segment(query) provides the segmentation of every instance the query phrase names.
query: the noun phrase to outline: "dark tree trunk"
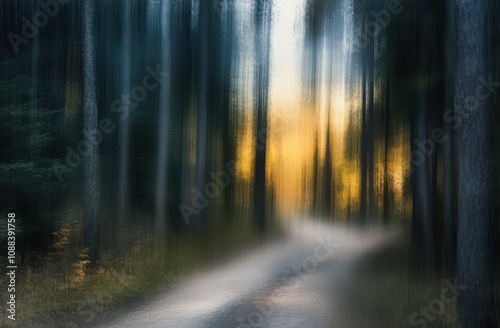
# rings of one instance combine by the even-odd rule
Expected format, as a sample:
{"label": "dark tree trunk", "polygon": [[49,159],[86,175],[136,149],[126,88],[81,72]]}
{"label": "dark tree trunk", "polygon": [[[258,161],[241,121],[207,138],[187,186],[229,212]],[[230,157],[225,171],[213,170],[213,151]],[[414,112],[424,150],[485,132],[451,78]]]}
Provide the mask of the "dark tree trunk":
{"label": "dark tree trunk", "polygon": [[[272,1],[268,0],[259,0],[256,9],[255,60],[258,64],[256,75],[256,89],[257,95],[256,103],[257,117],[256,132],[257,144],[255,161],[254,186],[254,208],[255,222],[258,229],[263,230],[266,223],[266,172],[267,134],[267,119],[268,103],[269,81],[270,49],[270,32]],[[263,134],[266,136],[263,141],[258,138]]]}
{"label": "dark tree trunk", "polygon": [[[367,217],[367,211],[366,207],[367,201],[367,138],[368,140],[367,131],[367,69],[368,71],[367,62],[366,49],[363,49],[361,57],[362,65],[362,95],[361,118],[361,148],[360,163],[361,173],[360,208],[360,218],[362,223],[366,223]],[[366,0],[364,1],[362,31],[366,34],[366,21],[368,16],[367,14],[368,10],[366,8],[367,4]]]}
{"label": "dark tree trunk", "polygon": [[[198,28],[199,56],[198,98],[197,115],[196,164],[195,172],[196,176],[196,189],[202,194],[206,183],[207,165],[208,129],[208,91],[210,75],[209,72],[209,45],[211,33],[210,28],[210,19],[211,1],[200,1]],[[195,224],[196,228],[200,230],[203,223],[204,212],[202,209],[197,216]]]}
{"label": "dark tree trunk", "polygon": [[[129,164],[130,132],[131,112],[123,116],[120,120],[118,131],[118,180],[116,220],[117,224],[117,230],[121,232],[125,223],[128,221],[129,187]],[[122,75],[120,88],[122,94],[129,94],[131,90],[131,41],[132,26],[131,25],[131,4],[128,0],[122,4],[123,8],[122,15],[122,29],[123,33],[122,40]],[[117,233],[117,236],[120,237],[122,233]]]}
{"label": "dark tree trunk", "polygon": [[386,101],[385,120],[385,138],[384,142],[385,146],[384,157],[384,188],[383,211],[383,220],[384,224],[388,224],[389,222],[390,209],[389,206],[389,190],[388,167],[388,154],[389,150],[390,130],[390,83],[389,74],[387,74],[387,82],[385,100]]}
{"label": "dark tree trunk", "polygon": [[[421,257],[420,260],[423,265],[422,270],[429,272],[434,272],[435,266],[435,251],[436,253],[435,240],[434,213],[432,205],[432,194],[431,175],[429,171],[431,166],[429,157],[435,155],[434,152],[423,149],[420,145],[428,139],[429,123],[432,115],[429,115],[431,103],[431,96],[430,91],[432,83],[429,78],[430,74],[430,50],[427,29],[423,22],[419,22],[417,26],[418,31],[416,44],[418,48],[418,62],[416,63],[415,94],[415,106],[411,108],[412,121],[411,156],[412,165],[414,166],[414,172],[412,176],[413,190],[413,196],[412,231],[417,247],[417,254]],[[426,12],[424,6],[419,6],[418,15],[424,16]]]}
{"label": "dark tree trunk", "polygon": [[160,86],[158,128],[158,141],[156,173],[155,218],[155,231],[157,240],[162,240],[166,232],[166,218],[167,188],[167,181],[169,146],[169,141],[170,119],[171,115],[170,102],[171,91],[170,84],[171,58],[170,41],[169,16],[170,12],[168,2],[164,0],[161,4],[160,9],[162,13],[161,18],[161,52],[160,67],[165,77]]}
{"label": "dark tree trunk", "polygon": [[332,162],[331,145],[331,141],[330,133],[331,135],[330,126],[330,111],[328,111],[327,122],[326,142],[324,163],[323,167],[323,171],[322,178],[323,176],[322,191],[322,209],[321,214],[326,217],[331,217],[332,213],[333,204],[332,191]]}
{"label": "dark tree trunk", "polygon": [[[485,327],[497,327],[494,311],[493,300],[491,251],[490,234],[491,230],[492,186],[492,109],[491,95],[485,99],[479,99],[484,93],[486,88],[482,87],[482,92],[477,92],[480,77],[487,78],[490,71],[488,60],[488,46],[490,42],[488,36],[488,0],[455,0],[457,50],[455,103],[470,113],[469,117],[463,121],[459,131],[460,162],[459,167],[459,193],[457,247],[457,262],[458,284],[461,288],[458,309],[462,328]],[[476,95],[475,101],[470,100]],[[476,103],[473,109],[471,103]]]}
{"label": "dark tree trunk", "polygon": [[312,202],[313,214],[315,215],[319,213],[318,194],[318,183],[319,175],[318,177],[319,163],[319,153],[318,136],[316,131],[315,140],[315,147],[313,161],[313,166],[312,191],[313,195],[312,196]]}
{"label": "dark tree trunk", "polygon": [[371,40],[369,45],[367,48],[368,52],[367,56],[368,64],[368,89],[368,124],[367,147],[368,173],[368,220],[372,221],[374,220],[375,202],[374,179],[375,157],[375,137],[374,133],[375,127],[375,116],[374,91],[375,57],[375,40]]}
{"label": "dark tree trunk", "polygon": [[[82,10],[83,17],[82,22],[82,43],[83,89],[83,104],[84,126],[85,131],[97,131],[98,127],[98,110],[96,82],[96,58],[95,39],[96,35],[95,26],[95,13],[96,9],[94,0],[84,0]],[[94,262],[98,259],[99,253],[99,236],[100,214],[100,184],[99,149],[98,145],[90,144],[87,154],[84,159],[84,246],[89,249],[89,256]]]}
{"label": "dark tree trunk", "polygon": [[[38,75],[40,56],[40,46],[39,37],[35,37],[32,41],[31,58],[31,94],[30,117],[31,133],[35,136],[37,131],[38,101]],[[33,160],[37,157],[38,147],[30,145],[29,150],[29,159]],[[33,14],[37,11],[37,6],[33,2]]]}
{"label": "dark tree trunk", "polygon": [[418,97],[419,104],[416,111],[413,124],[413,133],[412,154],[421,154],[413,158],[418,158],[415,163],[415,170],[412,177],[413,181],[413,232],[423,263],[428,271],[432,271],[434,263],[435,246],[433,223],[433,213],[431,209],[431,204],[429,178],[428,159],[427,155],[419,150],[415,142],[426,140],[427,134],[427,108],[428,104],[426,91],[420,91]]}
{"label": "dark tree trunk", "polygon": [[[455,139],[455,131],[452,127],[453,124],[449,122],[444,122],[445,135],[449,137],[443,145],[443,270],[446,277],[451,278],[455,276],[456,248],[456,210],[457,206],[456,199],[456,185],[455,181],[456,177]],[[455,58],[454,43],[455,39],[454,14],[454,8],[453,3],[449,1],[446,5],[447,16],[446,35],[446,49],[445,53],[446,59],[446,91],[445,108],[452,110],[454,103],[454,64]]]}
{"label": "dark tree trunk", "polygon": [[[229,41],[223,43],[224,46],[222,51],[227,54],[222,63],[223,69],[222,74],[223,86],[222,97],[223,107],[222,118],[223,122],[222,126],[223,146],[223,163],[229,163],[236,160],[236,155],[234,151],[235,145],[236,144],[234,127],[233,114],[235,110],[231,98],[231,78],[233,54],[233,39],[234,37],[231,32],[226,30],[223,34],[223,39],[226,32],[229,36]],[[231,182],[225,189],[224,196],[225,207],[228,211],[232,209],[232,204],[234,203],[235,183]],[[233,25],[232,17],[229,17],[230,23],[222,27],[224,29],[231,29]],[[232,216],[228,214],[228,219],[232,219]]]}

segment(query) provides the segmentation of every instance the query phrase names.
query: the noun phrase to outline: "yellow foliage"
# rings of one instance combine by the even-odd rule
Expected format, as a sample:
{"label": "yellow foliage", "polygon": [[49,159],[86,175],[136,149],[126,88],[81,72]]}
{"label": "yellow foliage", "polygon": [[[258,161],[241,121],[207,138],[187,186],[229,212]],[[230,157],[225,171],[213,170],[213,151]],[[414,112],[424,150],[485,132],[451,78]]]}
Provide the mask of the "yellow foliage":
{"label": "yellow foliage", "polygon": [[85,248],[79,253],[78,260],[72,265],[74,269],[73,275],[70,278],[71,285],[72,284],[78,284],[83,282],[86,276],[86,270],[87,266],[91,263],[88,253],[89,249]]}
{"label": "yellow foliage", "polygon": [[54,244],[53,247],[57,250],[61,250],[71,243],[72,231],[70,228],[66,227],[61,227],[58,231],[53,233],[53,234],[57,239]]}

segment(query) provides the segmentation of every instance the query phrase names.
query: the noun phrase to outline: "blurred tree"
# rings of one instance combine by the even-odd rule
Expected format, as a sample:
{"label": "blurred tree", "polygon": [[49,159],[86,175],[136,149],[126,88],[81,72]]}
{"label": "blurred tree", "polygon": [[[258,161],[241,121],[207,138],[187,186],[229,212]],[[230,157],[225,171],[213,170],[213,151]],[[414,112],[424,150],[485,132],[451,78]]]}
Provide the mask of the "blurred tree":
{"label": "blurred tree", "polygon": [[492,69],[489,61],[490,41],[489,26],[490,14],[489,1],[485,0],[474,1],[464,0],[455,0],[455,18],[457,49],[455,102],[471,115],[462,121],[459,131],[460,162],[459,167],[459,193],[457,251],[457,262],[458,284],[461,288],[458,307],[461,326],[465,328],[481,327],[488,328],[497,327],[493,299],[491,234],[492,196],[492,151],[491,147],[492,135],[492,98],[478,91],[479,79],[488,76]]}
{"label": "blurred tree", "polygon": [[[83,0],[82,5],[82,43],[83,87],[83,100],[84,130],[90,133],[95,133],[98,129],[98,121],[99,117],[97,97],[96,73],[96,55],[95,40],[96,36],[95,23],[95,0]],[[100,207],[100,178],[99,145],[87,142],[88,148],[83,160],[84,164],[84,244],[89,250],[89,256],[94,261],[98,259],[99,253]]]}
{"label": "blurred tree", "polygon": [[158,130],[156,176],[155,213],[155,231],[157,240],[162,240],[165,236],[166,224],[167,185],[167,179],[169,152],[169,131],[171,120],[171,83],[172,81],[170,76],[171,68],[170,24],[169,13],[170,15],[170,6],[169,1],[163,0],[160,7],[161,13],[161,39],[160,44],[161,48],[160,52],[161,56],[160,63],[161,74],[165,77],[160,85],[159,106],[158,110],[159,114],[158,121]]}
{"label": "blurred tree", "polygon": [[[196,140],[196,189],[198,193],[203,193],[206,181],[207,169],[208,128],[209,94],[209,85],[213,77],[210,73],[212,72],[209,68],[209,53],[213,34],[210,28],[211,10],[211,1],[201,1],[199,6],[198,29],[198,44],[199,48],[198,77],[197,121]],[[199,229],[203,223],[204,212],[200,211],[196,218],[197,222],[194,222]],[[203,196],[194,194],[193,205],[197,199],[203,198]]]}
{"label": "blurred tree", "polygon": [[[118,125],[118,161],[117,194],[116,220],[117,224],[117,231],[120,232],[128,220],[129,208],[129,181],[130,143],[131,114],[130,111],[120,115],[120,121]],[[132,2],[127,0],[122,3],[121,27],[122,35],[121,43],[122,47],[121,68],[120,90],[122,94],[130,96],[131,89],[132,53]],[[115,235],[120,236],[121,232]]]}
{"label": "blurred tree", "polygon": [[[266,198],[267,194],[266,181],[266,165],[268,124],[267,123],[268,107],[270,51],[270,37],[272,10],[272,0],[257,0],[255,15],[256,30],[255,35],[255,61],[257,66],[255,80],[255,89],[257,94],[255,98],[255,106],[257,114],[256,131],[256,145],[261,145],[256,150],[254,173],[254,213],[256,226],[261,230],[265,229],[266,219]],[[264,140],[259,140],[263,133],[266,134]]]}

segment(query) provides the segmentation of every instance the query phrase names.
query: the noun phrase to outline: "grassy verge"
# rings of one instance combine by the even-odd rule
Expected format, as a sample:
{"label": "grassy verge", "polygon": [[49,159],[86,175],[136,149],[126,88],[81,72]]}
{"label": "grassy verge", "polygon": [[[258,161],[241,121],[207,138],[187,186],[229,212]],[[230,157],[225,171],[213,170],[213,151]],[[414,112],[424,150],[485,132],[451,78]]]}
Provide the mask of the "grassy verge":
{"label": "grassy verge", "polygon": [[[78,225],[62,227],[57,233],[54,248],[50,253],[42,258],[32,255],[34,260],[26,259],[16,274],[16,321],[7,320],[8,311],[3,310],[1,317],[3,323],[9,322],[10,327],[92,327],[104,317],[115,310],[135,304],[160,292],[165,292],[171,285],[184,279],[191,274],[241,253],[262,241],[262,237],[253,230],[250,225],[239,222],[210,228],[203,238],[186,232],[178,234],[167,243],[159,245],[145,234],[136,234],[124,252],[113,251],[105,252],[97,265],[91,267],[85,249],[78,248],[79,242],[76,237],[81,229]],[[0,278],[0,287],[9,285],[5,275]],[[6,262],[3,257],[0,264],[5,268]]]}
{"label": "grassy verge", "polygon": [[349,286],[344,311],[347,315],[346,321],[350,327],[374,328],[379,327],[389,328],[414,327],[457,327],[456,320],[456,297],[449,285],[455,286],[454,282],[418,274],[417,263],[413,263],[409,245],[402,242],[386,247],[367,257],[355,270],[354,285]]}

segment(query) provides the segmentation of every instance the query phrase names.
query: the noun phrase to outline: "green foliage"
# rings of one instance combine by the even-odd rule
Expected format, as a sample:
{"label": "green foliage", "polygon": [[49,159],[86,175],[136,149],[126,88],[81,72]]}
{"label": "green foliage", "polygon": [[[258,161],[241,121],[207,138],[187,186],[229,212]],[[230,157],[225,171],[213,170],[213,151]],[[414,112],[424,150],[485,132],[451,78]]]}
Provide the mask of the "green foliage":
{"label": "green foliage", "polygon": [[[19,253],[26,253],[34,245],[38,245],[37,251],[45,249],[50,242],[51,235],[57,228],[53,215],[64,195],[66,186],[58,181],[54,174],[53,164],[58,162],[59,154],[58,145],[62,129],[60,123],[61,109],[47,108],[41,108],[39,99],[44,95],[32,91],[39,86],[32,81],[27,68],[23,67],[20,59],[10,58],[0,52],[0,87],[2,91],[0,98],[0,127],[2,134],[0,141],[0,183],[2,187],[0,191],[0,209],[2,217],[7,213],[14,212],[17,218],[16,226],[18,241],[17,248]],[[2,242],[7,236],[3,232],[0,236]],[[4,223],[0,229],[4,229]]]}

